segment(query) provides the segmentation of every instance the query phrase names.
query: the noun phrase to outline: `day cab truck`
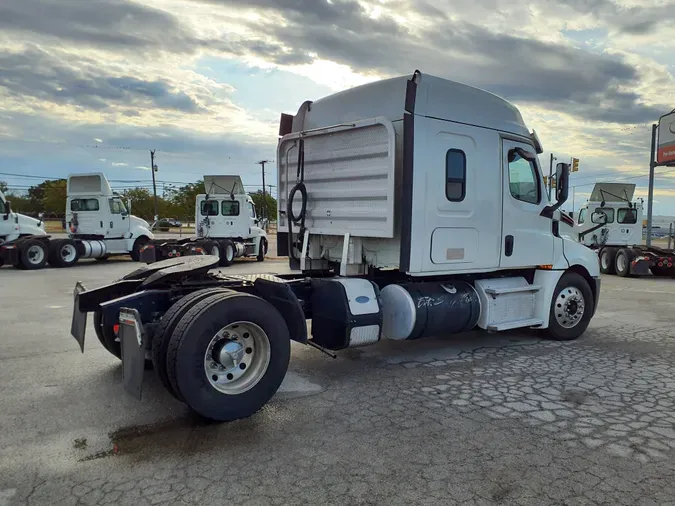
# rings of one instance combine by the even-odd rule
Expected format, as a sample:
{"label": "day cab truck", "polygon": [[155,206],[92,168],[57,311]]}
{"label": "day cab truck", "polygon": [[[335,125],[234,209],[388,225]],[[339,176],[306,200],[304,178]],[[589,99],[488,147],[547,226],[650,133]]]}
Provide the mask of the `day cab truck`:
{"label": "day cab truck", "polygon": [[37,219],[12,211],[11,204],[0,190],[0,268],[5,264],[7,256],[4,252],[6,248],[13,248],[18,244],[22,245],[15,258],[23,265],[43,262],[46,257],[42,241],[47,236],[42,218]]}
{"label": "day cab truck", "polygon": [[230,266],[235,258],[254,257],[259,261],[264,261],[268,248],[268,242],[265,230],[261,228],[252,198],[245,192],[240,176],[236,175],[205,175],[204,180],[206,194],[197,195],[195,205],[196,236],[182,239],[154,240],[145,245],[141,254],[141,261],[147,263],[189,255],[209,254],[218,257],[220,266]]}
{"label": "day cab truck", "polygon": [[652,274],[656,276],[675,276],[675,251],[654,246],[646,246],[642,245],[643,231],[643,202],[633,199],[636,185],[628,183],[612,183],[604,182],[595,184],[587,203],[581,207],[575,219],[571,233],[574,238],[597,253],[600,263],[600,269],[603,274],[616,274],[622,277],[627,277]]}
{"label": "day cab truck", "polygon": [[130,215],[121,197],[113,192],[104,174],[100,173],[68,175],[67,182],[66,221],[69,234],[67,238],[54,238],[44,233],[43,227],[40,234],[28,231],[17,239],[4,242],[0,247],[0,259],[19,268],[32,270],[43,268],[47,263],[54,267],[70,267],[76,264],[79,259],[88,258],[104,260],[113,255],[130,255],[133,260],[138,261],[141,248],[154,237],[147,222],[135,216]]}
{"label": "day cab truck", "polygon": [[490,332],[532,328],[556,340],[573,340],[584,333],[597,308],[600,292],[599,262],[593,250],[559,234],[560,206],[567,200],[570,166],[558,163],[555,203],[547,199],[538,155],[543,149],[535,133],[528,130],[516,106],[484,90],[418,72],[361,86],[303,104],[295,115],[282,114],[276,161],[280,202],[278,254],[289,256],[292,274],[235,275],[209,272],[220,260],[212,255],[181,257],[149,264],[108,285],[92,289],[76,284],[71,332],[83,351],[88,312],[93,314],[97,336],[122,357],[125,389],[140,398],[146,359],[169,392],[205,418],[226,421],[249,416],[266,404],[279,388],[289,365],[291,340],[308,345],[332,355],[338,350],[375,344],[384,339],[409,341],[458,333],[477,328]]}

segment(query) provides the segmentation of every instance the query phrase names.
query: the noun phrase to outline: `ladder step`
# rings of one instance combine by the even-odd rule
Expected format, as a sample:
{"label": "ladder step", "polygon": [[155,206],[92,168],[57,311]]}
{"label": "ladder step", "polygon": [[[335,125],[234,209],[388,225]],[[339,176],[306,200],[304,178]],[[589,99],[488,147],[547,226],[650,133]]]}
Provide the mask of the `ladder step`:
{"label": "ladder step", "polygon": [[528,319],[524,320],[520,320],[505,322],[488,326],[487,330],[492,332],[508,330],[517,328],[532,327],[542,325],[544,322],[540,319]]}
{"label": "ladder step", "polygon": [[486,288],[485,291],[486,294],[494,296],[513,293],[537,292],[541,289],[541,285],[527,285],[525,286],[510,287],[500,288]]}

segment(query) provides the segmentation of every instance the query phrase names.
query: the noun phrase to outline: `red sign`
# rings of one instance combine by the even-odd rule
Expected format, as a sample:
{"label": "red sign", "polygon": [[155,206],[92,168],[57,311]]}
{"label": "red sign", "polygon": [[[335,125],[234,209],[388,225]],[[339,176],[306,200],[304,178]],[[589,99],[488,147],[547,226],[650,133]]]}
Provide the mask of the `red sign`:
{"label": "red sign", "polygon": [[675,110],[671,113],[660,117],[658,133],[657,163],[662,164],[675,163]]}

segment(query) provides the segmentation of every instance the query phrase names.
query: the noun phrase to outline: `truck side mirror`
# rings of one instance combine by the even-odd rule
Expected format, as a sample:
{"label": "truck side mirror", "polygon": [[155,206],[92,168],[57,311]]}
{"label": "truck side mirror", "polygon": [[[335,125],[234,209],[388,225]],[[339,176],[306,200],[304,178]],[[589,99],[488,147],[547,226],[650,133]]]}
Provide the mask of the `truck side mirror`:
{"label": "truck side mirror", "polygon": [[549,218],[553,218],[553,213],[563,205],[568,198],[569,190],[569,178],[570,168],[569,164],[563,163],[558,163],[556,166],[556,201],[554,204],[546,206],[541,212],[541,216]]}
{"label": "truck side mirror", "polygon": [[8,200],[6,200],[5,203],[5,211],[4,220],[8,220],[11,212],[11,202]]}
{"label": "truck side mirror", "polygon": [[556,166],[556,204],[562,205],[568,199],[569,193],[569,180],[570,168],[569,164],[565,163],[558,163]]}
{"label": "truck side mirror", "polygon": [[130,214],[131,212],[131,199],[127,199],[126,204],[127,209],[127,213]]}

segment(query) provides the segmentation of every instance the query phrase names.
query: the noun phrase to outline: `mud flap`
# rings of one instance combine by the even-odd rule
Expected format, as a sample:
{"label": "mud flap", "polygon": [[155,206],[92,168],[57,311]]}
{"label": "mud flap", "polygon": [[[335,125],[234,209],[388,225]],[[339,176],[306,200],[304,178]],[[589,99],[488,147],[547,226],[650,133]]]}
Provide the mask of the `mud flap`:
{"label": "mud flap", "polygon": [[156,260],[157,262],[156,247],[154,244],[146,244],[139,253],[139,262],[149,264],[154,263]]}
{"label": "mud flap", "polygon": [[121,308],[119,318],[120,327],[119,332],[121,342],[124,388],[128,393],[140,400],[142,395],[142,388],[145,360],[145,346],[144,341],[145,337],[142,322],[137,309]]}
{"label": "mud flap", "polygon": [[647,275],[650,273],[649,266],[650,263],[648,257],[637,256],[631,261],[630,268],[630,275],[641,276]]}
{"label": "mud flap", "polygon": [[73,336],[80,346],[82,353],[84,353],[84,346],[86,327],[87,313],[80,310],[79,299],[82,292],[86,291],[86,289],[82,283],[78,281],[75,286],[74,293],[73,314],[71,324],[71,335]]}

